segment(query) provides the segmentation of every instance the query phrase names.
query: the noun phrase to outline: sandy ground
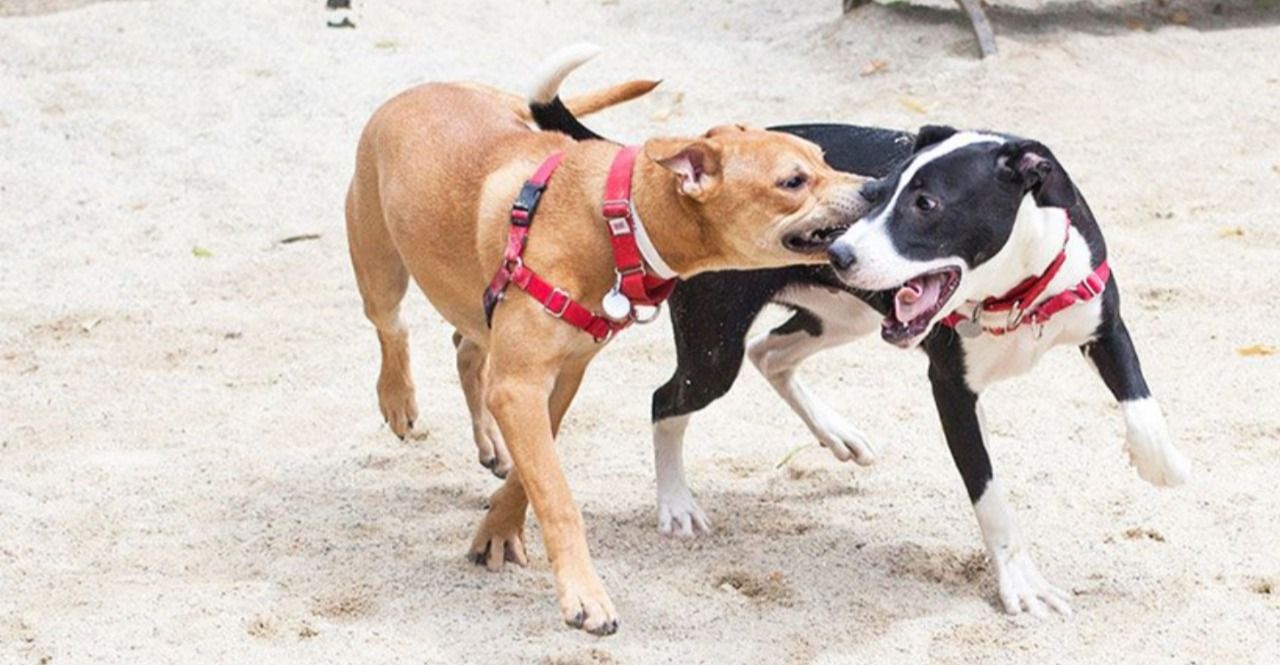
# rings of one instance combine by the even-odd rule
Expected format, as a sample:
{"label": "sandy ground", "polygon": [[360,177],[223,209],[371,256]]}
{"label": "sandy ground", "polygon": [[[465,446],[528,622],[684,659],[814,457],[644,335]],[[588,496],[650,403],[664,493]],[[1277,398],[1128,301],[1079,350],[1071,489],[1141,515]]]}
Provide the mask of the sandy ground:
{"label": "sandy ground", "polygon": [[[1274,288],[1280,276],[1280,9],[1273,2],[1157,3],[1111,0],[1095,6],[1003,1],[993,14],[1003,55],[981,63],[965,25],[951,8],[869,7],[842,19],[836,0],[707,2],[608,0],[366,2],[356,31],[325,30],[321,2],[0,2],[0,662],[827,663],[1275,663],[1280,656],[1280,414],[1276,396],[1279,356],[1240,356],[1241,347],[1278,345]],[[924,358],[869,339],[819,357],[804,372],[816,390],[875,436],[884,454],[874,468],[852,468],[815,447],[774,468],[808,433],[753,371],[690,427],[690,479],[718,528],[713,537],[673,542],[655,533],[648,395],[672,370],[667,322],[627,332],[592,368],[559,444],[600,571],[624,619],[620,634],[600,640],[563,627],[536,525],[530,540],[531,567],[489,574],[462,559],[494,479],[476,464],[446,328],[415,290],[408,305],[425,433],[403,444],[381,424],[373,388],[378,350],[350,276],[340,209],[358,132],[370,112],[388,96],[419,80],[469,78],[521,90],[541,56],[581,38],[611,45],[609,53],[570,79],[570,92],[640,75],[666,79],[659,93],[595,119],[594,126],[620,138],[699,132],[718,122],[843,121],[908,128],[935,121],[1015,131],[1048,142],[1072,172],[1103,223],[1147,374],[1198,474],[1190,486],[1158,492],[1124,464],[1119,411],[1073,350],[1056,351],[1032,375],[997,387],[986,397],[994,457],[1047,577],[1074,593],[1075,617],[1035,620],[1002,616],[973,516],[941,439],[924,377]]]}

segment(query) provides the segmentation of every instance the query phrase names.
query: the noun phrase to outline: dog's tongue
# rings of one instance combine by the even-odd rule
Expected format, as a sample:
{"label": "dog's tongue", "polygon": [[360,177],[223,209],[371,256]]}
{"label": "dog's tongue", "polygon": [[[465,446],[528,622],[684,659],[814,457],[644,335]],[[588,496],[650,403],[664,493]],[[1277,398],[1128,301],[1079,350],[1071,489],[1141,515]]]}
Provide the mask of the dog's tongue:
{"label": "dog's tongue", "polygon": [[926,312],[938,301],[941,291],[942,280],[940,275],[927,275],[908,280],[895,296],[895,318],[902,323],[909,323],[918,316]]}

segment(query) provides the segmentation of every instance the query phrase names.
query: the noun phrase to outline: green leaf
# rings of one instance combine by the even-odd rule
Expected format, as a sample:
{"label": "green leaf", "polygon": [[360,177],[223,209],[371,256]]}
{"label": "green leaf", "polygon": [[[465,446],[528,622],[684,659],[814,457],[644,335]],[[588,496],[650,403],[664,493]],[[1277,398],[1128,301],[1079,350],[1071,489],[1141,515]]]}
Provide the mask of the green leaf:
{"label": "green leaf", "polygon": [[811,443],[805,443],[792,448],[776,466],[775,469],[780,469],[787,465],[793,458],[805,449],[815,446],[817,444]]}

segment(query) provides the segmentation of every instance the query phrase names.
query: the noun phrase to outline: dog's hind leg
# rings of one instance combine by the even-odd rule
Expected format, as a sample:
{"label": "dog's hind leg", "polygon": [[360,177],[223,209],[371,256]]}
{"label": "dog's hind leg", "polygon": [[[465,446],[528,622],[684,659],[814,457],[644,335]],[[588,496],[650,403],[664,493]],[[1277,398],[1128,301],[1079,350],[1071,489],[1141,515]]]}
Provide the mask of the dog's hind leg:
{"label": "dog's hind leg", "polygon": [[[1157,486],[1177,486],[1190,478],[1190,462],[1173,446],[1161,408],[1151,395],[1143,376],[1139,360],[1126,327],[1118,314],[1105,317],[1095,339],[1081,347],[1082,352],[1095,368],[1121,407],[1126,425],[1126,450],[1140,477]],[[1104,313],[1118,310],[1118,303],[1110,302],[1104,304]]]}
{"label": "dog's hind leg", "polygon": [[841,345],[877,330],[882,316],[864,302],[845,292],[816,287],[802,292],[790,291],[780,299],[796,308],[793,316],[781,325],[752,339],[748,346],[748,356],[772,386],[804,422],[817,439],[841,461],[853,460],[863,466],[874,462],[875,452],[865,435],[812,393],[796,374],[797,367],[806,359],[821,350]]}
{"label": "dog's hind leg", "polygon": [[409,350],[409,332],[400,315],[400,304],[406,292],[410,276],[386,226],[377,189],[377,176],[368,160],[362,154],[346,200],[346,220],[350,253],[366,316],[375,326],[381,349],[381,367],[376,386],[382,415],[394,433],[402,439],[412,430],[417,416],[415,389],[411,374]]}
{"label": "dog's hind leg", "polygon": [[500,430],[484,403],[483,399],[487,357],[483,348],[455,331],[453,341],[456,348],[457,369],[472,422],[473,438],[476,445],[480,464],[488,469],[499,478],[506,478],[512,467],[511,458]]}

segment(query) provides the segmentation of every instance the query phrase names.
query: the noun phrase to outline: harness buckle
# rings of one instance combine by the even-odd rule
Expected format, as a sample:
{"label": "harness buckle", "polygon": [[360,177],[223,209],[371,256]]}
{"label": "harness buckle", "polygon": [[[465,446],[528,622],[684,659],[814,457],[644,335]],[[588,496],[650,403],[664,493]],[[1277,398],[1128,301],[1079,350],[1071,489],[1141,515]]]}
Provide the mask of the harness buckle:
{"label": "harness buckle", "polygon": [[630,200],[624,199],[612,199],[610,200],[605,200],[602,205],[602,209],[603,215],[607,218],[623,218],[631,216],[631,204]]}
{"label": "harness buckle", "polygon": [[526,220],[532,217],[538,205],[541,196],[545,188],[545,184],[537,184],[526,181],[519,192],[513,204],[513,219],[515,216],[514,211],[519,210],[526,213]]}
{"label": "harness buckle", "polygon": [[[563,289],[556,287],[543,305],[544,311],[555,318],[559,319],[563,317],[571,302],[569,295]],[[558,295],[561,299],[561,304],[558,310],[553,307],[553,303]]]}
{"label": "harness buckle", "polygon": [[1105,291],[1106,283],[1098,277],[1096,273],[1092,273],[1080,284],[1087,294],[1086,300],[1091,299],[1100,295]]}

